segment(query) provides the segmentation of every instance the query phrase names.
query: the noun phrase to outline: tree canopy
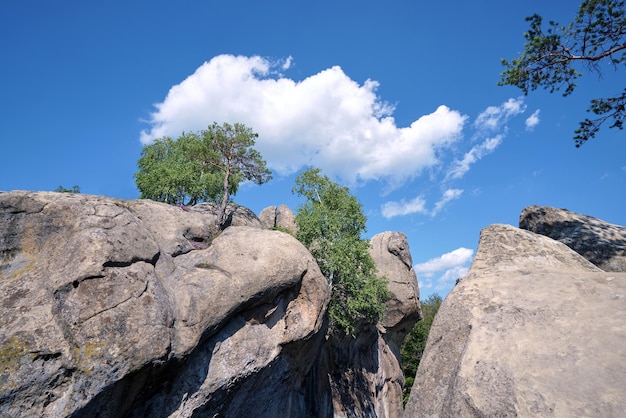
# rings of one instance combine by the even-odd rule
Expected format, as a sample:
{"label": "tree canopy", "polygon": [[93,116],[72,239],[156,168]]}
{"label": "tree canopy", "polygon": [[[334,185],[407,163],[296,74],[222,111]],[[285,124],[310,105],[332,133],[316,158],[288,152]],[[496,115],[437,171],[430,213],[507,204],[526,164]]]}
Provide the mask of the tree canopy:
{"label": "tree canopy", "polygon": [[71,189],[68,189],[64,187],[61,185],[60,185],[53,191],[63,193],[69,193],[78,194],[80,193],[80,189],[78,185],[74,185]]}
{"label": "tree canopy", "polygon": [[271,173],[258,151],[253,146],[258,135],[244,125],[240,124],[230,125],[225,123],[221,126],[215,123],[205,130],[183,134],[175,140],[169,137],[160,138],[143,147],[138,164],[139,170],[135,175],[137,187],[140,191],[141,197],[173,204],[192,205],[204,201],[221,202],[216,224],[221,225],[224,220],[225,210],[231,196],[237,193],[239,184],[245,180],[252,181],[258,184],[263,184],[271,179]]}
{"label": "tree canopy", "polygon": [[351,195],[348,188],[343,187],[332,181],[319,170],[312,168],[304,171],[297,177],[293,192],[307,200],[298,209],[295,220],[298,228],[297,238],[308,247],[328,281],[331,288],[331,299],[329,307],[330,331],[354,336],[359,323],[374,323],[379,320],[385,308],[385,303],[389,296],[386,279],[377,277],[375,264],[369,253],[369,242],[361,239],[361,234],[366,231],[366,219],[361,206],[355,196]]}
{"label": "tree canopy", "polygon": [[[512,85],[518,87],[526,94],[540,87],[553,92],[563,89],[563,96],[569,96],[576,88],[576,80],[583,75],[579,66],[591,70],[601,75],[602,71],[601,63],[608,63],[617,70],[626,63],[626,15],[623,1],[609,0],[587,0],[582,2],[573,21],[564,27],[551,20],[544,30],[542,17],[536,14],[526,18],[531,28],[523,35],[527,41],[520,57],[509,61],[502,59],[502,63],[507,69],[501,73],[500,85]],[[574,140],[577,147],[594,137],[604,123],[611,120],[610,128],[622,129],[626,113],[626,88],[612,97],[593,99],[587,111],[597,116],[593,119],[585,118],[575,132]]]}

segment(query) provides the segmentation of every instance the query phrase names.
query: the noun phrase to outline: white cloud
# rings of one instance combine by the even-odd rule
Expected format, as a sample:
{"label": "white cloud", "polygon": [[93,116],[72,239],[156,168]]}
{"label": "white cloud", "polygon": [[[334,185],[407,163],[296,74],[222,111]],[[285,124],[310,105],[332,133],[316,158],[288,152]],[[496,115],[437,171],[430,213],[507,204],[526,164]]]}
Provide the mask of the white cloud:
{"label": "white cloud", "polygon": [[522,96],[516,99],[510,98],[499,106],[490,106],[477,116],[474,125],[477,131],[473,139],[484,138],[481,143],[475,145],[460,159],[456,159],[448,170],[444,181],[447,181],[461,178],[470,170],[471,165],[494,151],[502,142],[508,131],[507,122],[512,118],[524,112],[527,109]]}
{"label": "white cloud", "polygon": [[443,270],[449,270],[464,266],[466,264],[471,260],[474,253],[472,249],[462,247],[422,263],[414,265],[413,268],[418,274],[422,273],[431,278],[434,274]]}
{"label": "white cloud", "polygon": [[499,106],[490,106],[478,116],[474,123],[475,127],[482,130],[496,130],[500,129],[513,117],[523,112],[527,109],[522,96],[516,99],[510,98]]}
{"label": "white cloud", "polygon": [[463,189],[447,189],[444,193],[441,199],[436,203],[434,208],[431,214],[433,217],[441,211],[446,204],[453,200],[459,199],[463,193]]}
{"label": "white cloud", "polygon": [[435,290],[448,290],[455,285],[457,280],[464,277],[470,269],[468,267],[460,266],[456,266],[452,268],[447,270],[446,270],[444,274],[439,277],[436,281],[437,284],[434,287]]}
{"label": "white cloud", "polygon": [[383,217],[388,219],[397,216],[401,216],[410,214],[415,213],[425,213],[427,212],[425,208],[426,201],[421,197],[419,196],[407,202],[408,201],[403,200],[396,202],[390,201],[383,204],[381,210]]}
{"label": "white cloud", "polygon": [[361,85],[351,79],[337,66],[323,70],[300,81],[285,78],[281,72],[292,67],[292,59],[273,62],[261,57],[220,55],[203,64],[195,72],[180,83],[172,87],[163,102],[155,105],[156,109],[149,119],[150,128],[141,132],[141,141],[145,144],[161,136],[177,137],[183,132],[203,129],[213,122],[244,123],[259,134],[256,147],[267,161],[269,167],[281,174],[288,174],[310,165],[322,168],[326,174],[352,184],[360,180],[384,179],[394,186],[398,186],[439,162],[438,153],[454,144],[460,137],[466,118],[457,111],[441,106],[431,113],[420,117],[407,127],[398,127],[392,115],[394,108],[376,96],[377,82],[369,79]]}
{"label": "white cloud", "polygon": [[539,116],[540,110],[541,109],[537,109],[534,113],[525,120],[526,130],[531,131],[539,124],[540,120]]}
{"label": "white cloud", "polygon": [[[381,212],[383,216],[388,219],[398,216],[403,216],[416,213],[423,214],[429,213],[426,207],[426,201],[421,195],[408,201],[402,199],[399,201],[390,201],[381,205]],[[434,217],[448,203],[453,200],[460,198],[463,192],[463,189],[448,189],[443,194],[442,198],[436,203],[434,208],[430,214]]]}
{"label": "white cloud", "polygon": [[504,134],[499,134],[495,136],[487,139],[481,143],[472,147],[472,149],[465,154],[463,158],[459,160],[455,160],[446,175],[446,180],[458,179],[464,176],[469,171],[470,166],[485,156],[493,152],[501,143],[504,137]]}
{"label": "white cloud", "polygon": [[467,273],[469,269],[468,265],[471,261],[474,253],[473,250],[462,247],[445,254],[439,257],[429,260],[424,263],[418,264],[413,267],[418,276],[418,283],[421,290],[427,290],[447,293],[455,284],[457,279],[464,277]]}

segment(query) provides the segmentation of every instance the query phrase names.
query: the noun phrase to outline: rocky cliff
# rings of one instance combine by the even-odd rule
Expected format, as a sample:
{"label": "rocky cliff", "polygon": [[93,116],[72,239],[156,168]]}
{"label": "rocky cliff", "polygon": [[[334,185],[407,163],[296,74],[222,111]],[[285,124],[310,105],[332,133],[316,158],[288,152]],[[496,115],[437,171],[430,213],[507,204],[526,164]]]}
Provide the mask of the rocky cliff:
{"label": "rocky cliff", "polygon": [[[626,273],[604,271],[564,244],[548,237],[506,225],[492,225],[482,230],[476,256],[469,272],[445,299],[435,319],[405,412],[404,417],[517,417],[575,416],[614,417],[626,416]],[[567,241],[572,248],[584,248],[583,254],[594,254],[594,263],[614,268],[615,252],[604,246],[608,238],[619,243],[614,226],[595,219],[548,208],[531,207],[523,211],[521,225]],[[551,226],[558,217],[559,233]],[[595,241],[602,249],[592,248]],[[543,212],[549,219],[536,215]],[[597,254],[605,254],[604,260]]]}
{"label": "rocky cliff", "polygon": [[[221,416],[225,417],[400,416],[402,375],[398,363],[398,344],[419,316],[416,282],[405,237],[387,232],[374,239],[373,255],[382,274],[388,275],[393,296],[381,325],[365,330],[358,339],[343,343],[325,339],[325,314],[329,296],[328,284],[307,249],[288,234],[263,228],[260,220],[244,207],[229,207],[228,227],[217,237],[210,227],[215,219],[213,206],[177,207],[145,200],[124,201],[90,195],[22,192],[0,193],[0,416],[111,417]],[[275,210],[274,225],[285,226],[289,216]],[[357,380],[368,391],[362,394],[349,384]]]}
{"label": "rocky cliff", "polygon": [[306,416],[306,379],[324,337],[323,318],[329,295],[327,283],[307,250],[291,236],[280,232],[244,226],[231,226],[212,242],[210,227],[215,217],[205,208],[189,210],[149,201],[123,201],[92,196],[50,193],[0,192],[0,416],[188,416],[208,414],[226,416]]}

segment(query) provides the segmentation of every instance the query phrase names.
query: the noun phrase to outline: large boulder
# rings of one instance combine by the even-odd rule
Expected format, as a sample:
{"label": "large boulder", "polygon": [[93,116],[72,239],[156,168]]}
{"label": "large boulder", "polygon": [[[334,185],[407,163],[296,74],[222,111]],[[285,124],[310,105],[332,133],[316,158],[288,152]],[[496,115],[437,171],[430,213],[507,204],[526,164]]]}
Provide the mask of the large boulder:
{"label": "large boulder", "polygon": [[612,224],[590,216],[575,213],[568,210],[535,205],[525,208],[521,214],[519,224],[520,228],[544,235],[563,243],[603,270],[618,272],[626,272],[626,227]]}
{"label": "large boulder", "polygon": [[[145,200],[127,201],[77,194],[14,192],[0,194],[0,416],[154,416],[309,416],[310,409],[309,376],[324,339],[324,314],[329,298],[328,285],[308,251],[290,235],[257,227],[232,226],[215,238],[211,227],[216,215],[206,208],[181,208]],[[242,216],[260,224],[255,215]]]}
{"label": "large boulder", "polygon": [[492,225],[482,231],[476,256],[467,276],[461,280],[443,302],[434,321],[405,412],[404,417],[539,417],[552,416],[569,417],[582,416],[617,417],[626,414],[626,363],[623,356],[626,343],[626,274],[602,271],[563,244],[546,237],[506,225]]}
{"label": "large boulder", "polygon": [[400,364],[400,347],[405,337],[421,317],[421,309],[419,303],[419,292],[416,275],[413,269],[408,243],[404,234],[396,232],[385,232],[376,235],[371,240],[370,253],[378,270],[378,274],[388,279],[388,288],[392,294],[383,315],[383,319],[377,324],[369,326],[361,326],[355,338],[331,336],[324,348],[318,376],[330,376],[330,392],[333,399],[325,404],[332,404],[332,411],[327,416],[342,417],[368,417],[393,418],[402,416],[403,406],[402,398],[404,377]]}

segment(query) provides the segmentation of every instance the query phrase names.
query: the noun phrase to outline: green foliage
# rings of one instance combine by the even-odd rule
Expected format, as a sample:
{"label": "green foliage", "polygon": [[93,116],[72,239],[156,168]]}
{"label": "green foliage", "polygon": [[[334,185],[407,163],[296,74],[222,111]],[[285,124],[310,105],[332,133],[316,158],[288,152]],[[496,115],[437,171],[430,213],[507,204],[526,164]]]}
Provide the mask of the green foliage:
{"label": "green foliage", "polygon": [[61,185],[60,185],[53,191],[63,193],[71,193],[78,194],[80,193],[80,189],[79,186],[75,185],[71,188],[73,189],[67,189],[65,188]]}
{"label": "green foliage", "polygon": [[193,205],[202,201],[221,201],[217,224],[223,224],[225,210],[231,195],[236,194],[239,184],[245,180],[261,184],[271,179],[270,171],[265,167],[265,162],[257,151],[252,148],[258,135],[240,123],[233,126],[225,123],[221,127],[215,123],[204,130],[194,133],[183,133],[176,141],[169,137],[163,137],[144,147],[138,162],[139,171],[135,175],[137,186],[141,193],[141,197],[172,204]]}
{"label": "green foliage", "polygon": [[203,131],[203,141],[213,152],[213,156],[207,160],[223,177],[222,198],[217,218],[216,225],[222,225],[225,217],[225,212],[231,192],[229,185],[234,179],[238,182],[245,180],[250,181],[260,185],[272,179],[271,173],[261,155],[253,146],[258,135],[244,125],[236,123],[232,126],[226,123],[221,126],[214,123],[207,131]]}
{"label": "green foliage", "polygon": [[[525,48],[520,57],[509,61],[502,59],[502,63],[507,69],[501,73],[500,85],[512,85],[518,87],[526,94],[540,87],[553,92],[563,89],[563,96],[569,96],[576,88],[576,79],[584,74],[573,66],[579,64],[600,74],[600,62],[609,62],[615,69],[626,63],[626,15],[623,1],[609,0],[586,0],[581,3],[578,13],[573,22],[566,26],[550,21],[546,30],[542,26],[543,18],[536,14],[525,19],[530,23],[530,29],[524,35],[526,41]],[[588,111],[600,117],[583,120],[575,133],[574,139],[577,147],[595,136],[601,125],[613,118],[610,128],[622,129],[625,117],[626,90],[614,97],[593,99]]]}
{"label": "green foliage", "polygon": [[[160,138],[142,148],[141,157],[138,161],[139,172],[135,174],[136,184],[141,193],[140,197],[173,204],[192,205],[202,201],[215,201],[220,196],[222,179],[218,171],[206,162],[206,157],[212,157],[213,153],[212,149],[206,147],[202,140],[202,133],[183,133],[177,140],[167,137]],[[230,186],[236,191],[238,183],[234,181]]]}
{"label": "green foliage", "polygon": [[359,322],[374,323],[380,319],[385,307],[386,300],[390,297],[386,280],[377,277],[375,265],[369,253],[369,242],[361,239],[361,234],[366,231],[366,218],[356,197],[350,194],[349,189],[339,185],[323,175],[319,169],[309,169],[304,171],[297,177],[293,192],[306,198],[305,203],[299,207],[295,220],[298,227],[297,237],[312,253],[331,288],[331,299],[329,307],[330,326],[329,333],[340,332],[346,335],[354,336]]}
{"label": "green foliage", "polygon": [[436,314],[442,302],[442,298],[437,294],[433,294],[427,299],[421,302],[421,306],[423,315],[423,319],[417,323],[413,329],[406,338],[401,350],[402,367],[405,378],[405,383],[403,391],[403,400],[405,405],[408,399],[427,340],[429,332]]}

